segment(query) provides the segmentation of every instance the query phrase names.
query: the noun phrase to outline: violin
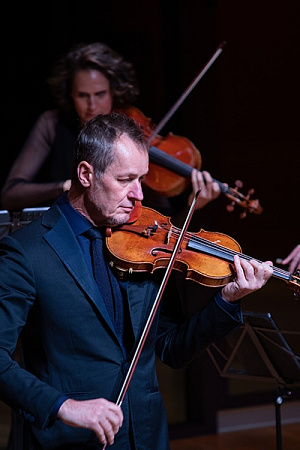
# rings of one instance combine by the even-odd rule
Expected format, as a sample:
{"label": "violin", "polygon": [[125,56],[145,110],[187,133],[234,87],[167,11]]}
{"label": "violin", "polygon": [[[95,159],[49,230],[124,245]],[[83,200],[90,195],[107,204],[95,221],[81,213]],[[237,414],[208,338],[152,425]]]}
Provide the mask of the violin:
{"label": "violin", "polygon": [[[224,234],[207,232],[201,229],[198,233],[191,233],[187,232],[188,227],[200,190],[195,195],[185,222],[181,231],[173,226],[169,218],[150,208],[142,206],[138,201],[128,222],[113,229],[107,227],[106,234],[106,246],[109,253],[109,263],[111,267],[115,267],[121,274],[137,272],[146,272],[153,273],[156,269],[166,268],[164,277],[142,332],[136,346],[127,372],[119,393],[116,404],[121,405],[128,389],[136,367],[163,295],[164,289],[170,274],[173,269],[183,272],[186,278],[207,286],[222,286],[229,282],[234,275],[233,265],[235,253],[247,260],[253,259],[241,253],[241,247],[235,240]],[[298,298],[300,290],[300,278],[273,266],[273,276],[280,278],[291,284],[294,289],[294,296]]]}
{"label": "violin", "polygon": [[[156,135],[151,141],[151,144],[148,149],[149,157],[149,171],[142,183],[162,195],[172,197],[182,193],[191,184],[191,176],[193,169],[200,170],[202,162],[201,154],[191,141],[187,138],[170,133],[165,136]],[[226,208],[229,212],[233,211],[235,204],[244,209],[240,215],[241,219],[245,217],[247,211],[256,214],[261,214],[263,209],[260,204],[258,199],[250,199],[255,190],[251,189],[244,196],[239,190],[242,186],[242,182],[237,180],[234,188],[230,188],[225,184],[213,178],[213,181],[219,185],[221,193],[225,195],[231,202]],[[132,118],[142,127],[145,137],[148,140],[154,129],[154,125],[151,118],[147,118],[138,108],[132,106],[119,111]]]}
{"label": "violin", "polygon": [[[128,222],[118,227],[107,230],[106,244],[109,255],[109,265],[117,269],[123,275],[135,272],[146,272],[151,273],[160,268],[166,268],[181,231],[172,224],[169,217],[164,216],[151,208],[140,206]],[[235,253],[245,260],[256,259],[242,253],[241,248],[237,241],[223,233],[206,231],[202,229],[196,233],[186,232],[173,268],[183,273],[186,279],[194,281],[202,285],[212,287],[224,286],[234,278],[233,264]],[[273,266],[273,276],[285,281],[294,291],[294,296],[298,298],[300,291],[300,277],[284,270]]]}

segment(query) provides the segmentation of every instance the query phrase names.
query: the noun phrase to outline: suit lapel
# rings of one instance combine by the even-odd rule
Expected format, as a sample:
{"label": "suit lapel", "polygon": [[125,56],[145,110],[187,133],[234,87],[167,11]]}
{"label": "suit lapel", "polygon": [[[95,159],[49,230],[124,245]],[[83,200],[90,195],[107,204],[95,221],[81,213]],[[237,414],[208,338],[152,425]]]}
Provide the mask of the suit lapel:
{"label": "suit lapel", "polygon": [[[96,283],[87,265],[81,248],[72,230],[64,216],[60,211],[58,207],[54,206],[45,213],[43,219],[43,224],[50,228],[48,232],[44,235],[44,238],[64,264],[66,268],[86,293],[107,322],[110,327],[114,330],[114,328]],[[51,209],[56,207],[59,211],[59,214],[51,214]]]}
{"label": "suit lapel", "polygon": [[[103,300],[96,283],[87,265],[81,248],[68,222],[57,205],[53,205],[49,210],[45,212],[42,218],[42,223],[49,231],[43,235],[45,240],[61,260],[70,274],[71,274],[97,308],[115,335],[115,330],[108,313]],[[157,290],[156,285],[149,280],[141,283],[129,282],[120,282],[127,294],[129,313],[135,338],[138,339],[144,328],[152,306],[152,302],[148,303],[150,298],[154,300]]]}

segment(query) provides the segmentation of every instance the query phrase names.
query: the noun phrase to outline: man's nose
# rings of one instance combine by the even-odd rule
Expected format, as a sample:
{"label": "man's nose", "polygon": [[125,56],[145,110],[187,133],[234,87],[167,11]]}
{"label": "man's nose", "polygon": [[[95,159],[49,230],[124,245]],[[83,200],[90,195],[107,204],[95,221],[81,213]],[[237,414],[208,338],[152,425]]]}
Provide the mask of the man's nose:
{"label": "man's nose", "polygon": [[136,181],[132,186],[132,188],[130,192],[130,194],[135,200],[142,201],[143,199],[143,193],[141,183],[140,181]]}

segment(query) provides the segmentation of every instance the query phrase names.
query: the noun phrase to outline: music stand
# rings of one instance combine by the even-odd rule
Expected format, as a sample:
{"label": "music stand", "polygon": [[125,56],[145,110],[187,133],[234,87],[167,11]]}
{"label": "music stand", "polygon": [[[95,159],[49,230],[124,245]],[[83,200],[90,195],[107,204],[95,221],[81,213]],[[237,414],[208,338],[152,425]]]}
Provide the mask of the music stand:
{"label": "music stand", "polygon": [[[265,313],[243,312],[244,320],[244,324],[235,332],[230,334],[216,343],[210,345],[207,350],[221,377],[238,378],[243,377],[244,379],[277,382],[279,387],[275,390],[275,406],[277,450],[282,450],[281,423],[281,416],[280,407],[284,398],[291,395],[291,391],[287,385],[300,380],[300,357],[295,354],[284,335],[285,334],[300,334],[300,332],[289,332],[280,330],[270,313]],[[256,356],[251,359],[251,354]],[[235,337],[238,332],[238,338]]]}
{"label": "music stand", "polygon": [[31,221],[40,216],[49,208],[47,207],[37,207],[33,208],[25,208],[19,211],[10,212],[7,210],[0,210],[0,238],[7,235],[13,231],[30,223]]}
{"label": "music stand", "polygon": [[5,210],[0,210],[0,238],[10,233],[12,224],[11,217],[9,211]]}

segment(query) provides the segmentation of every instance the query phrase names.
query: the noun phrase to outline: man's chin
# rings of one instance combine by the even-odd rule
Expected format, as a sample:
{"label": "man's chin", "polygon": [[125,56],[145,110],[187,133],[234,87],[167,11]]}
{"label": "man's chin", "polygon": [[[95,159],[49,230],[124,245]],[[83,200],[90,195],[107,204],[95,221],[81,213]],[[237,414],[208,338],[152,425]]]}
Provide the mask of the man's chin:
{"label": "man's chin", "polygon": [[109,224],[109,225],[113,227],[123,225],[123,224],[128,222],[130,217],[131,212],[126,213],[124,212],[121,214],[119,214],[115,217],[110,219]]}

